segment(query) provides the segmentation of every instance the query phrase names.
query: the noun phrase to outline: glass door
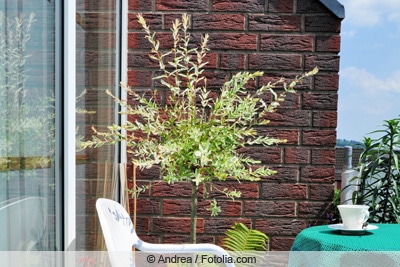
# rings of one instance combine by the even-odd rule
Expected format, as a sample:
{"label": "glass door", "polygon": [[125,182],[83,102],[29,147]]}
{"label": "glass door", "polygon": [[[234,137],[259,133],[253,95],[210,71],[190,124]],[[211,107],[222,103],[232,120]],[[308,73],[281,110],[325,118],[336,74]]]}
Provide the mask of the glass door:
{"label": "glass door", "polygon": [[56,104],[55,41],[55,1],[38,1],[2,0],[0,6],[0,159],[0,250],[57,250],[56,233],[56,171],[55,167],[56,149],[55,108]]}

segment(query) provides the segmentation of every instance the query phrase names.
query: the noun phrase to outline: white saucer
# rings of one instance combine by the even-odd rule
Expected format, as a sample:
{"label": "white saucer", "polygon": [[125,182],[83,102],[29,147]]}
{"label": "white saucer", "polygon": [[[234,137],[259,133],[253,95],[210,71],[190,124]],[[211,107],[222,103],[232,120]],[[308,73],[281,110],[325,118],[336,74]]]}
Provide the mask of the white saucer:
{"label": "white saucer", "polygon": [[345,234],[362,234],[366,232],[367,231],[374,230],[378,229],[378,226],[369,224],[365,228],[361,229],[347,229],[343,228],[343,224],[331,224],[333,225],[328,225],[328,227],[335,230],[339,230],[341,232]]}

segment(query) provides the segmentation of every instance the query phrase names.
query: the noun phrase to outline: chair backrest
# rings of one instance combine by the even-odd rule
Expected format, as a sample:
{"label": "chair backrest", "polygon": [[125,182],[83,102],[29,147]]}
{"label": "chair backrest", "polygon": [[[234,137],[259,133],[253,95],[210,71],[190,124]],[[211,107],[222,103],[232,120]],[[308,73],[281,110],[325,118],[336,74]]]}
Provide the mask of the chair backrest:
{"label": "chair backrest", "polygon": [[119,252],[128,251],[132,251],[132,246],[136,245],[140,241],[135,231],[131,218],[122,205],[112,200],[100,198],[96,202],[96,206],[106,245],[108,251]]}
{"label": "chair backrest", "polygon": [[11,200],[0,208],[0,251],[23,251],[36,250],[35,246],[43,239],[47,225],[47,200],[42,197],[28,197],[24,198],[20,198]]}

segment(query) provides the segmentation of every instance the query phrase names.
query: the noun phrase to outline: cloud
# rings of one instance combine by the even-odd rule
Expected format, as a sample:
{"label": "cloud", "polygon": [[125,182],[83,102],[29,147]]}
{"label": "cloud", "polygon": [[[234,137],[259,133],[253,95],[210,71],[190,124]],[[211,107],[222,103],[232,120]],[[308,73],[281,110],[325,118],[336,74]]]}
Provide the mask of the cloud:
{"label": "cloud", "polygon": [[383,78],[378,77],[364,69],[360,69],[356,67],[348,67],[341,70],[340,73],[341,77],[351,84],[363,90],[363,92],[373,95],[378,94],[384,92],[400,93],[400,70],[395,71],[391,73],[386,73],[390,76]]}
{"label": "cloud", "polygon": [[398,0],[339,0],[344,5],[346,12],[346,16],[345,20],[353,26],[364,27],[370,27],[382,24],[386,21],[390,21],[395,23],[400,22],[400,6]]}
{"label": "cloud", "polygon": [[355,67],[348,67],[340,70],[339,105],[338,109],[339,113],[338,120],[338,138],[343,138],[355,140],[361,140],[363,136],[375,130],[379,129],[383,121],[394,118],[399,116],[398,104],[400,101],[400,70],[392,73],[386,73],[387,77],[380,77],[368,72],[368,70]]}

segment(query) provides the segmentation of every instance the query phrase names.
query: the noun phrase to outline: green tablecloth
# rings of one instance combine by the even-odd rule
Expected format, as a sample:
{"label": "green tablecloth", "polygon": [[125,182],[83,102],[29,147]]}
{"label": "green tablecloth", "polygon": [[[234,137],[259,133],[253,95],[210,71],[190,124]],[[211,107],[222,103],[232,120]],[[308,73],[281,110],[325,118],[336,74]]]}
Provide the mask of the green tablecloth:
{"label": "green tablecloth", "polygon": [[373,224],[379,227],[378,229],[365,232],[364,234],[356,235],[352,235],[344,234],[337,230],[332,229],[327,226],[316,226],[305,229],[298,234],[291,248],[291,251],[400,251],[400,224]]}
{"label": "green tablecloth", "polygon": [[289,260],[289,266],[377,266],[381,267],[392,266],[400,266],[400,224],[373,224],[379,227],[378,229],[365,232],[364,234],[352,235],[344,234],[337,230],[332,229],[327,226],[316,226],[305,229],[298,234],[291,248]]}

